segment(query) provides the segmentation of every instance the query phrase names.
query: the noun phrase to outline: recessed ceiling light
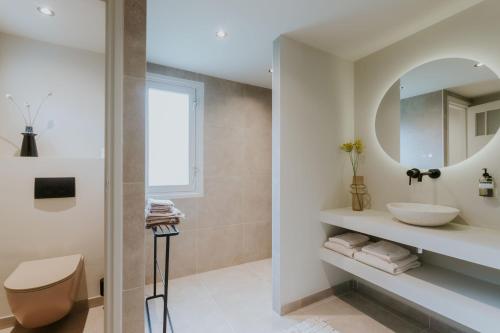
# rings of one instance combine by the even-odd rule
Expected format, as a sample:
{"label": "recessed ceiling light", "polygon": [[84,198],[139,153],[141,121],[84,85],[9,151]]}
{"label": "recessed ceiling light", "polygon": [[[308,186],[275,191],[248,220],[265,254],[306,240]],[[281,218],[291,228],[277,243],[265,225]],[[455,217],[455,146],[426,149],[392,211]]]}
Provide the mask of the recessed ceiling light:
{"label": "recessed ceiling light", "polygon": [[402,91],[405,87],[404,86],[400,86],[400,88]]}
{"label": "recessed ceiling light", "polygon": [[268,71],[269,73],[273,73],[273,68],[269,68]]}
{"label": "recessed ceiling light", "polygon": [[474,67],[478,68],[484,66],[484,64],[482,63],[477,63],[473,65],[475,66]]}
{"label": "recessed ceiling light", "polygon": [[220,39],[223,39],[227,37],[228,35],[228,33],[226,31],[222,30],[218,30],[216,33],[216,37]]}
{"label": "recessed ceiling light", "polygon": [[47,7],[43,6],[40,6],[36,8],[40,13],[46,16],[54,16],[55,14],[55,12],[51,9]]}

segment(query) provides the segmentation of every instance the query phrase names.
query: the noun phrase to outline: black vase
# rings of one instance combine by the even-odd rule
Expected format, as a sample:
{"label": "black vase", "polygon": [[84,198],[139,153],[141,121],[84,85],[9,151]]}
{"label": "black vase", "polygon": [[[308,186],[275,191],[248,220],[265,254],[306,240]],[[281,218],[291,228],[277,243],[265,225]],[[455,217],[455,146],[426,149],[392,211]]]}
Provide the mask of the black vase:
{"label": "black vase", "polygon": [[35,136],[38,134],[33,133],[33,128],[30,126],[26,126],[25,132],[21,133],[23,135],[23,139],[21,149],[20,156],[23,157],[38,157],[38,153],[36,143]]}

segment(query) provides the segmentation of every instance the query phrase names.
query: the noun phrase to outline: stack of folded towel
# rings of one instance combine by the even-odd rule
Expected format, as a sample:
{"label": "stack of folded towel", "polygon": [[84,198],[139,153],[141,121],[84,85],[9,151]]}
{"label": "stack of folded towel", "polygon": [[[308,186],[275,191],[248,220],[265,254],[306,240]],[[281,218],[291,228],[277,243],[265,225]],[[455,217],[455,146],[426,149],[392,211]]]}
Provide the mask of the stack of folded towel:
{"label": "stack of folded towel", "polygon": [[336,236],[332,237],[323,245],[327,248],[336,252],[357,260],[368,265],[395,275],[400,274],[410,269],[421,266],[417,256],[411,254],[409,250],[390,242],[382,240],[374,243],[369,241],[369,237],[362,234],[349,232]]}
{"label": "stack of folded towel", "polygon": [[146,228],[151,228],[159,225],[178,224],[185,217],[183,213],[176,208],[175,207],[173,202],[169,200],[148,199],[146,210]]}
{"label": "stack of folded towel", "polygon": [[365,235],[357,233],[348,232],[337,236],[331,237],[329,239],[324,245],[327,248],[334,251],[349,257],[354,258],[354,253],[361,251],[361,248],[369,242],[369,237]]}
{"label": "stack of folded towel", "polygon": [[400,274],[410,269],[419,267],[421,265],[416,255],[412,255],[409,250],[388,241],[381,241],[364,246],[361,251],[355,254],[354,258],[359,261],[371,266],[395,275]]}

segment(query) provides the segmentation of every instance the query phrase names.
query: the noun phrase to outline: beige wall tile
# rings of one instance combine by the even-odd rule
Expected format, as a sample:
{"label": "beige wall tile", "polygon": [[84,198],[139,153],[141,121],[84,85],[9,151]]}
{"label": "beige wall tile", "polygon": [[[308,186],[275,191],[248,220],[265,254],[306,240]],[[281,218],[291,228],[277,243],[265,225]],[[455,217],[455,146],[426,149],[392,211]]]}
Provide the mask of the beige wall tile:
{"label": "beige wall tile", "polygon": [[244,112],[244,124],[245,128],[261,131],[265,130],[271,133],[272,117],[272,95],[271,90],[264,88],[245,85],[243,92],[243,98],[244,98],[242,107]]}
{"label": "beige wall tile", "polygon": [[132,289],[123,291],[123,333],[140,333],[144,332],[145,328],[144,311],[144,286]]}
{"label": "beige wall tile", "polygon": [[229,176],[227,177],[219,177],[215,178],[205,177],[205,193],[204,200],[200,201],[199,220],[199,226],[203,228],[223,225],[242,224],[242,182],[239,177]]}
{"label": "beige wall tile", "polygon": [[169,278],[175,278],[195,274],[196,272],[196,255],[197,243],[196,230],[187,230],[172,239],[171,243],[170,270]]}
{"label": "beige wall tile", "polygon": [[123,176],[124,182],[144,182],[145,174],[144,168],[145,164],[145,80],[143,79],[126,76],[124,79],[124,108],[123,131],[123,158],[125,162],[123,166]]}
{"label": "beige wall tile", "polygon": [[143,78],[145,77],[146,69],[146,24],[147,0],[125,0],[124,18],[124,73],[127,75]]}
{"label": "beige wall tile", "polygon": [[144,243],[144,183],[136,183],[130,184],[126,183],[123,189],[124,193],[123,200],[124,214],[123,223],[123,287],[125,290],[143,286],[145,281],[145,273],[136,267],[143,267],[145,258]]}
{"label": "beige wall tile", "polygon": [[267,258],[271,257],[271,238],[272,240],[271,223],[252,223],[250,224],[244,224],[244,242],[243,257],[245,261],[253,261]]}
{"label": "beige wall tile", "polygon": [[243,237],[244,229],[243,225],[232,225],[228,226],[216,227],[197,230],[197,268],[199,272],[202,272],[218,268],[225,267],[241,263],[243,256]]}
{"label": "beige wall tile", "polygon": [[242,185],[241,189],[242,193],[242,219],[243,223],[266,223],[271,224],[272,216],[272,203],[271,192],[272,190],[271,177],[270,173],[259,174],[253,173],[255,174],[246,174],[242,179]]}
{"label": "beige wall tile", "polygon": [[124,44],[123,49],[124,55],[123,72],[124,70],[123,89],[123,179],[124,184],[123,205],[123,317],[123,332],[144,332],[144,293],[145,273],[143,268],[145,263],[144,224],[144,162],[144,146],[145,132],[144,128],[145,100],[144,80],[146,72],[146,0],[124,0]]}
{"label": "beige wall tile", "polygon": [[186,216],[182,223],[177,226],[179,230],[183,231],[186,230],[190,230],[197,229],[199,225],[199,220],[200,216],[199,211],[200,202],[204,198],[187,198],[185,199],[177,199],[173,200],[176,207],[183,212]]}
{"label": "beige wall tile", "polygon": [[243,163],[245,140],[244,133],[241,129],[221,126],[205,125],[204,140],[204,174],[209,177],[241,176],[243,168]]}
{"label": "beige wall tile", "polygon": [[271,131],[266,129],[259,131],[255,129],[246,129],[244,133],[243,157],[244,159],[244,172],[258,172],[271,174],[272,162],[272,154],[271,139],[272,141]]}
{"label": "beige wall tile", "polygon": [[222,126],[236,128],[242,128],[244,123],[244,111],[241,104],[243,92],[243,85],[239,83],[213,78],[207,78],[205,81],[205,125]]}
{"label": "beige wall tile", "polygon": [[[196,273],[196,230],[186,230],[181,232],[178,236],[171,237],[170,244],[170,253],[169,278],[171,279],[194,274]],[[145,235],[146,249],[146,260],[145,264],[146,270],[146,283],[149,284],[153,282],[153,259],[154,255],[153,251],[154,247],[154,242],[150,230],[147,230]],[[165,239],[158,239],[158,260],[161,268],[164,272],[165,252]],[[160,281],[159,275],[156,281]]]}

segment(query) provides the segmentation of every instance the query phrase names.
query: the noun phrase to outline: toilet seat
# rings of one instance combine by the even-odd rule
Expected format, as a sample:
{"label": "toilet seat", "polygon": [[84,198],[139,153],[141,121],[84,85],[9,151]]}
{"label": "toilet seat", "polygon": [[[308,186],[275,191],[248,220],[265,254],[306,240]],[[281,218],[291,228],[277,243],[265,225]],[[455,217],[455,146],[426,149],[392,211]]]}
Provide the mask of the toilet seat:
{"label": "toilet seat", "polygon": [[20,264],[8,278],[4,281],[4,288],[8,291],[14,293],[32,292],[52,287],[65,281],[74,276],[78,269],[83,258],[80,254],[25,262]]}

